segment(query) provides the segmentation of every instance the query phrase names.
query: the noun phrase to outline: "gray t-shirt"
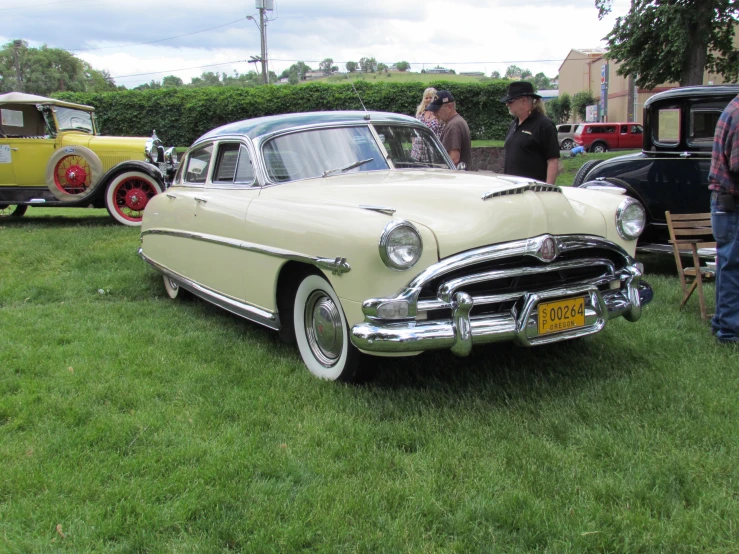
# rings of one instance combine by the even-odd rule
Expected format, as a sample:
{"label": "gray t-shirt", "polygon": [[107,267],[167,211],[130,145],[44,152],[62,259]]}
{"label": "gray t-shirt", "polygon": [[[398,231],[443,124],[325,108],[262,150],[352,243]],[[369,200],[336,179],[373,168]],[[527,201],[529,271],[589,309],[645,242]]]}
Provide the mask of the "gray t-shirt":
{"label": "gray t-shirt", "polygon": [[455,149],[460,150],[460,161],[466,164],[467,171],[471,169],[471,139],[468,125],[464,119],[457,113],[447,122],[446,122],[441,134],[441,142],[448,153]]}

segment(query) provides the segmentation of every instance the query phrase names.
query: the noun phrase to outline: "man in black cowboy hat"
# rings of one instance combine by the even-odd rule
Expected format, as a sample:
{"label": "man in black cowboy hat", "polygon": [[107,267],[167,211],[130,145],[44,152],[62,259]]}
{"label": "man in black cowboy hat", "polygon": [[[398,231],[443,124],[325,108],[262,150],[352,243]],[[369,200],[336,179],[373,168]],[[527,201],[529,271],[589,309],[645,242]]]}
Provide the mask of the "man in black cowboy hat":
{"label": "man in black cowboy hat", "polygon": [[556,127],[550,119],[545,115],[540,95],[536,94],[531,83],[522,81],[512,83],[508,86],[507,93],[500,101],[506,104],[511,115],[516,117],[509,127],[504,146],[504,173],[517,176],[528,177],[551,184],[555,182],[557,176],[560,153]]}

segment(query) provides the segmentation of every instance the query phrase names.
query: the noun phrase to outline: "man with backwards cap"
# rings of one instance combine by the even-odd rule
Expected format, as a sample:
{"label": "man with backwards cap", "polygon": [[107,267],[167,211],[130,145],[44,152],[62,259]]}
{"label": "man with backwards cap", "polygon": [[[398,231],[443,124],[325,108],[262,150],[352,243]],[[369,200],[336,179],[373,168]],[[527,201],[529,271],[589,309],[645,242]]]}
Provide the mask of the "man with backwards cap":
{"label": "man with backwards cap", "polygon": [[504,146],[505,155],[504,164],[504,173],[512,175],[532,178],[550,184],[554,184],[557,176],[560,151],[555,124],[545,114],[541,97],[535,93],[531,82],[512,82],[508,87],[506,96],[499,100],[507,105],[510,114],[516,117],[509,127]]}
{"label": "man with backwards cap", "polygon": [[437,118],[444,123],[440,138],[442,144],[456,166],[461,162],[465,164],[468,171],[471,164],[471,138],[468,124],[456,110],[456,104],[453,96],[449,91],[441,90],[436,93],[433,100],[428,105],[426,110],[434,112]]}

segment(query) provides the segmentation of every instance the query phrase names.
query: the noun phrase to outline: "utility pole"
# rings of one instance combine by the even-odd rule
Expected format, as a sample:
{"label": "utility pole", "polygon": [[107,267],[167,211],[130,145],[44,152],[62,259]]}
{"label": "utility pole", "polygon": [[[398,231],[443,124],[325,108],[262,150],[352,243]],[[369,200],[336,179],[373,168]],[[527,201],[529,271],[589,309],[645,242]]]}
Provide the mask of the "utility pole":
{"label": "utility pole", "polygon": [[262,71],[262,81],[265,85],[269,83],[268,57],[267,52],[267,40],[266,27],[268,20],[265,14],[266,11],[272,11],[274,8],[274,0],[255,0],[256,9],[259,11],[259,22],[252,16],[247,16],[247,18],[255,22],[260,32],[261,63]]}
{"label": "utility pole", "polygon": [[16,73],[16,79],[17,87],[19,92],[23,92],[23,85],[21,73],[21,69],[19,59],[19,50],[23,45],[23,40],[13,40],[14,52],[14,61]]}

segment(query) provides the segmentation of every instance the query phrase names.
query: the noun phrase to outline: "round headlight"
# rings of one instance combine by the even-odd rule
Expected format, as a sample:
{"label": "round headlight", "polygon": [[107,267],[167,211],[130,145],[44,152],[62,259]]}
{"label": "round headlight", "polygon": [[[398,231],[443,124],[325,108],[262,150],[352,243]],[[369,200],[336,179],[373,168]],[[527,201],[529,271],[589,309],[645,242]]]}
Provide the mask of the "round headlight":
{"label": "round headlight", "polygon": [[625,198],[619,206],[616,213],[616,224],[619,235],[626,240],[634,240],[639,237],[645,228],[646,214],[644,208],[641,203],[632,198]]}
{"label": "round headlight", "polygon": [[380,239],[379,248],[379,253],[385,265],[393,269],[404,270],[411,268],[420,259],[423,249],[422,241],[419,233],[411,223],[404,221],[393,221],[385,227]]}

